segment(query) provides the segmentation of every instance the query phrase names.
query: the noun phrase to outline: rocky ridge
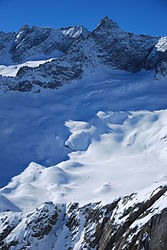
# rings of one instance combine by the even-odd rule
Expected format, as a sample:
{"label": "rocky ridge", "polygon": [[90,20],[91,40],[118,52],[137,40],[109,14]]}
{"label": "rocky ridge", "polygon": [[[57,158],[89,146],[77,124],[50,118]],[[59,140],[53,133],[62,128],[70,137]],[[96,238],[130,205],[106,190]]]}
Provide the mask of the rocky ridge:
{"label": "rocky ridge", "polygon": [[166,232],[166,218],[167,214],[166,205],[166,195],[167,187],[163,185],[161,186],[155,186],[119,199],[114,201],[110,204],[104,205],[100,202],[96,203],[92,203],[82,206],[78,203],[62,204],[55,204],[52,202],[46,202],[35,210],[27,213],[19,212],[11,212],[4,211],[0,216],[1,223],[0,225],[1,249],[13,249],[13,246],[16,250],[25,249],[43,249],[47,246],[48,249],[57,249],[61,250],[78,249],[97,249],[101,250],[118,249],[116,250],[125,249],[129,250],[136,249],[160,249],[165,250],[167,241]]}
{"label": "rocky ridge", "polygon": [[[33,60],[48,59],[52,57],[57,57],[62,56],[73,43],[76,39],[80,39],[85,37],[90,33],[87,29],[82,26],[77,26],[57,29],[44,27],[40,27],[36,26],[30,27],[28,25],[24,25],[18,32],[17,34],[13,33],[9,33],[5,34],[6,33],[1,32],[0,43],[1,44],[0,49],[0,64],[10,65],[11,64],[16,64],[25,62],[29,60]],[[6,58],[6,61],[3,59]]]}
{"label": "rocky ridge", "polygon": [[[10,51],[12,54],[12,60],[16,62],[20,62],[28,60],[41,53],[49,55],[59,52],[56,59],[41,65],[35,68],[25,67],[20,68],[15,78],[7,77],[0,77],[1,87],[4,91],[10,90],[25,91],[31,91],[34,86],[39,86],[43,88],[58,88],[64,84],[83,77],[84,75],[91,74],[96,71],[99,64],[112,70],[123,70],[135,73],[143,69],[146,70],[155,70],[155,78],[166,77],[167,67],[167,41],[166,37],[155,37],[144,35],[135,35],[135,34],[123,31],[117,24],[107,17],[106,16],[92,32],[88,32],[85,28],[78,26],[71,28],[56,30],[45,28],[32,27],[31,29],[27,26],[23,26],[16,36],[15,40]],[[59,44],[55,41],[54,37],[59,40]],[[58,31],[60,34],[56,35]]]}

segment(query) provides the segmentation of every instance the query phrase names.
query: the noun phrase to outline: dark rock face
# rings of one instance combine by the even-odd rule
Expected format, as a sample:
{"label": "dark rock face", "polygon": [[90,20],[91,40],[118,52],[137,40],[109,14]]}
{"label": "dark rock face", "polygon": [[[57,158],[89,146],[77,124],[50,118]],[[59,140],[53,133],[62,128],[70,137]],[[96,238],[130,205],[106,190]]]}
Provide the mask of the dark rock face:
{"label": "dark rock face", "polygon": [[[145,247],[145,238],[143,237],[144,240],[138,240],[141,238],[136,237],[135,232],[137,231],[137,227],[131,229],[130,226],[136,221],[145,216],[147,216],[150,211],[150,209],[155,202],[162,196],[166,193],[167,189],[167,187],[162,187],[161,189],[152,196],[146,201],[137,203],[133,206],[128,207],[119,218],[120,219],[126,218],[124,222],[125,223],[117,224],[114,216],[111,216],[111,217],[107,224],[103,234],[101,238],[99,246],[99,250],[106,249],[104,250],[115,249],[138,249],[142,249],[142,247]],[[133,196],[125,197],[121,204],[124,204],[128,202],[132,199],[136,197],[132,195]],[[143,227],[139,234],[146,234],[149,232],[145,231],[143,232],[144,228]],[[132,235],[131,240],[132,241],[127,240],[130,235]],[[148,241],[147,243],[148,247],[150,244]],[[149,226],[147,229],[150,230]],[[134,236],[134,242],[133,239],[133,234]],[[150,249],[148,248],[143,248],[146,249]],[[163,241],[166,240],[165,238]],[[155,227],[154,230],[156,230]]]}
{"label": "dark rock face", "polygon": [[12,33],[7,33],[7,34],[3,32],[0,32],[0,64],[7,64],[11,62],[11,56],[9,52],[9,48],[11,47],[13,43],[15,38],[15,34],[14,32]]}
{"label": "dark rock face", "polygon": [[167,59],[165,60],[160,62],[157,66],[155,72],[156,72],[156,76],[157,78],[161,78],[167,76]]}
{"label": "dark rock face", "polygon": [[[128,243],[128,247],[125,249],[129,249],[135,250],[135,249],[139,250],[143,248],[144,249],[154,250],[158,250],[160,249],[165,250],[167,246],[167,209],[165,209],[159,214],[155,215],[151,218],[149,222],[146,223],[140,232],[139,232],[135,235],[133,231],[127,232],[133,236],[131,240],[132,241]],[[122,249],[121,247],[125,244],[127,245],[125,238],[124,238],[121,243],[117,249]]]}
{"label": "dark rock face", "polygon": [[0,216],[0,224],[2,229],[0,233],[0,248],[3,243],[3,239],[5,239],[19,223],[19,214],[15,213],[7,212],[3,213],[1,213]]}
{"label": "dark rock face", "polygon": [[[25,218],[20,222],[19,226],[22,228],[21,231],[22,237],[21,235],[20,239],[16,239],[15,234],[15,230],[17,230],[17,228],[11,228],[9,223],[8,228],[10,229],[7,234],[7,230],[5,231],[6,235],[5,236],[7,237],[6,240],[3,234],[2,249],[10,249],[10,247],[15,246],[17,250],[18,249],[22,249],[22,247],[32,246],[31,245],[31,241],[33,241],[33,239],[40,240],[47,236],[52,229],[54,225],[55,225],[59,218],[63,209],[63,205],[57,206],[50,202],[44,204],[44,205],[38,208],[34,211],[31,213],[27,214]],[[11,239],[7,240],[8,236],[11,232],[11,234],[9,238]],[[24,229],[26,233],[24,235]]]}
{"label": "dark rock face", "polygon": [[97,45],[98,51],[98,56],[101,62],[115,69],[119,69],[128,71],[132,72],[136,72],[140,70],[145,67],[145,61],[147,57],[157,42],[159,38],[149,36],[141,35],[135,35],[132,33],[127,33],[120,29],[118,25],[111,20],[106,17],[101,22],[98,26],[90,35],[90,37],[92,36],[94,40]]}
{"label": "dark rock face", "polygon": [[25,222],[26,228],[31,234],[31,236],[36,238],[41,239],[46,235],[48,235],[54,224],[56,224],[57,220],[58,220],[58,216],[61,211],[60,209],[51,203],[45,203],[41,208],[37,209],[36,210],[34,213],[30,214],[27,215]]}
{"label": "dark rock face", "polygon": [[[14,64],[25,62],[31,60],[35,60],[48,59],[52,57],[57,57],[63,55],[67,50],[74,42],[75,40],[80,39],[85,37],[90,33],[87,29],[82,26],[77,26],[58,29],[48,28],[43,28],[35,26],[34,25],[31,29],[28,25],[24,25],[18,32],[17,34],[11,33],[6,34],[2,32],[0,34],[0,64],[11,64],[16,63]],[[5,58],[6,56],[6,62]]]}
{"label": "dark rock face", "polygon": [[[70,82],[73,80],[81,78],[82,74],[82,68],[78,65],[74,63],[72,64],[61,65],[60,63],[51,62],[53,63],[47,63],[43,65],[41,65],[37,68],[31,69],[28,67],[21,67],[17,74],[17,84],[16,86],[24,85],[24,81],[21,80],[23,79],[27,79],[26,81],[26,85],[29,86],[28,91],[29,91],[33,88],[31,87],[37,85],[43,88],[50,88],[54,89],[59,87],[66,83]],[[32,80],[31,76],[34,75]]]}
{"label": "dark rock face", "polygon": [[1,223],[0,228],[2,233],[0,234],[1,240],[1,249],[13,249],[10,247],[15,246],[15,249],[43,249],[43,245],[48,246],[48,249],[74,249],[77,245],[77,249],[92,249],[107,250],[113,249],[120,250],[124,249],[129,250],[139,250],[143,249],[147,250],[166,250],[167,242],[167,208],[164,204],[167,197],[167,186],[161,186],[153,190],[145,191],[141,193],[135,193],[120,199],[116,200],[110,204],[104,206],[100,202],[88,204],[82,207],[77,203],[71,203],[67,206],[64,204],[58,204],[56,205],[51,202],[47,202],[32,212],[26,215],[21,215],[21,212],[14,215],[1,214]]}

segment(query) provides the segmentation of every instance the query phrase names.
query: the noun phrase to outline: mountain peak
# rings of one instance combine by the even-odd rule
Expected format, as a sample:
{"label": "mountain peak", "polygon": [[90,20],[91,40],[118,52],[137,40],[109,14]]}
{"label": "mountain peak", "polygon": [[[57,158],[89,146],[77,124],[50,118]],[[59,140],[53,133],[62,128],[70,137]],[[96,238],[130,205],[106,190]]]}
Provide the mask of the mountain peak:
{"label": "mountain peak", "polygon": [[20,36],[20,34],[25,34],[29,32],[30,28],[27,24],[24,24],[19,30],[17,34],[17,36]]}
{"label": "mountain peak", "polygon": [[26,24],[22,26],[19,30],[16,36],[15,42],[16,44],[15,45],[19,43],[26,35],[30,30],[30,27]]}
{"label": "mountain peak", "polygon": [[119,27],[117,23],[116,23],[111,19],[107,17],[109,16],[107,16],[103,18],[93,32],[94,34],[94,31],[97,35],[97,33],[100,34],[106,33],[108,35],[112,33],[112,34],[116,33],[114,34],[119,35],[121,33],[127,33],[125,32]]}
{"label": "mountain peak", "polygon": [[113,22],[114,21],[107,16],[106,16],[103,18],[102,19],[99,24],[101,24],[109,22]]}
{"label": "mountain peak", "polygon": [[104,22],[110,20],[108,17],[109,16],[104,16],[106,17],[102,18],[101,22]]}
{"label": "mountain peak", "polygon": [[118,24],[111,19],[107,17],[109,16],[107,16],[103,18],[100,22],[98,26],[102,26],[100,25],[105,26],[106,26],[106,25],[111,27],[115,27],[119,28]]}

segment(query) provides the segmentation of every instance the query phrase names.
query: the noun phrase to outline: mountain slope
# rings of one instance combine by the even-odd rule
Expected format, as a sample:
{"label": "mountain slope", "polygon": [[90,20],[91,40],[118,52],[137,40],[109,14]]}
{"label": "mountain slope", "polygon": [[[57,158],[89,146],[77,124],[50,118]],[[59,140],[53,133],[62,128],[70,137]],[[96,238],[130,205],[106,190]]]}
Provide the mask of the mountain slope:
{"label": "mountain slope", "polygon": [[[134,34],[122,31],[116,23],[106,17],[100,23],[94,31],[88,34],[82,27],[75,28],[74,31],[68,30],[63,33],[64,29],[60,31],[49,30],[45,28],[32,28],[22,41],[22,39],[18,46],[18,50],[24,50],[28,55],[18,52],[26,59],[32,59],[31,54],[31,49],[35,55],[38,55],[39,50],[44,51],[51,46],[54,52],[56,51],[56,47],[50,45],[50,40],[55,41],[49,37],[52,35],[59,38],[59,36],[54,34],[54,32],[59,32],[62,37],[62,33],[66,35],[65,37],[67,40],[72,39],[71,43],[64,46],[66,53],[58,58],[35,68],[25,67],[20,68],[16,78],[9,78],[1,77],[1,83],[3,90],[31,91],[35,85],[45,88],[58,88],[64,84],[81,78],[86,75],[95,71],[99,65],[105,65],[108,69],[124,70],[132,72],[137,72],[143,69],[148,70],[155,70],[157,77],[166,76],[167,51],[166,53],[167,43],[166,37],[154,37],[143,35],[134,35]],[[36,33],[44,36],[44,38],[30,39],[30,46],[26,39],[29,41],[29,36],[36,37]],[[28,30],[27,26],[23,28],[23,32],[18,33],[18,35],[24,33],[24,29]],[[45,37],[45,33],[47,34],[47,38]],[[48,38],[48,31],[50,35]],[[20,61],[19,59],[15,61]]]}
{"label": "mountain slope", "polygon": [[0,201],[0,249],[30,249],[34,250],[53,249],[60,250],[97,249],[101,250],[114,249],[144,249],[159,249],[166,250],[167,243],[166,234],[166,197],[167,169],[166,165],[167,153],[167,105],[166,100],[167,86],[166,82],[167,62],[167,37],[155,37],[143,35],[137,35],[123,31],[116,23],[106,17],[100,23],[93,32],[89,32],[81,26],[58,29],[44,28],[23,26],[18,33],[1,34],[0,61],[6,65],[0,65],[0,159],[1,178]]}
{"label": "mountain slope", "polygon": [[19,214],[15,214],[15,223],[13,222],[14,218],[12,218],[11,213],[7,213],[0,217],[1,221],[0,230],[1,245],[2,249],[10,249],[14,248],[17,250],[24,248],[29,249],[56,249],[62,250],[71,249],[79,250],[84,249],[97,249],[101,250],[114,249],[166,249],[166,196],[167,186],[154,186],[140,192],[132,194],[117,200],[110,204],[104,206],[99,202],[81,206],[77,203],[71,203],[67,205],[63,204],[54,204],[51,202],[46,202],[35,210],[23,215]]}
{"label": "mountain slope", "polygon": [[34,25],[31,29],[28,25],[24,25],[18,32],[17,34],[13,33],[9,33],[5,34],[2,31],[0,41],[1,45],[0,50],[0,64],[4,64],[7,65],[11,64],[22,63],[31,60],[44,60],[49,59],[52,57],[58,57],[64,54],[69,47],[73,44],[76,39],[80,39],[85,37],[90,33],[87,29],[82,26],[77,26],[65,28],[56,29],[50,28],[43,28],[35,26]]}
{"label": "mountain slope", "polygon": [[[64,146],[70,135],[68,127],[71,123],[66,123],[69,120],[87,122],[90,129],[93,125],[100,134],[110,133],[110,128],[106,126],[107,119],[102,122],[103,119],[96,115],[101,111],[105,113],[112,111],[117,113],[112,117],[115,117],[115,122],[123,119],[124,115],[120,113],[119,118],[119,111],[125,111],[125,119],[127,116],[126,111],[147,110],[151,111],[163,109],[166,109],[166,93],[167,87],[165,78],[159,81],[152,80],[153,76],[153,72],[141,72],[134,74],[118,71],[108,71],[104,68],[98,68],[98,72],[91,77],[89,76],[81,80],[65,85],[57,90],[41,89],[40,93],[31,92],[27,93],[15,92],[8,92],[5,94],[1,94],[0,103],[0,113],[1,117],[0,130],[0,136],[1,168],[2,170],[0,178],[1,187],[5,185],[9,182],[10,178],[21,172],[28,166],[31,161],[47,166],[55,165],[60,162],[68,159],[69,148]],[[82,148],[87,150],[91,137],[97,134],[90,130],[86,135],[85,131],[82,132],[85,143],[81,142]],[[74,143],[71,139],[67,145]],[[140,130],[140,123],[138,123],[138,130]],[[108,116],[113,116],[109,112]]]}

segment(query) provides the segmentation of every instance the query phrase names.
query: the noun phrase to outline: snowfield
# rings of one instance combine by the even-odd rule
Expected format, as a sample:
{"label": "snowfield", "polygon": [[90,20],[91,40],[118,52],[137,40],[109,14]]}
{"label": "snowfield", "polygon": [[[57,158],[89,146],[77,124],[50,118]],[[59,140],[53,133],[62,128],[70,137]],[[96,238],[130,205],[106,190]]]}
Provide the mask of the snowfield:
{"label": "snowfield", "polygon": [[33,61],[28,61],[24,63],[15,65],[11,65],[7,66],[3,65],[0,65],[0,75],[5,76],[15,77],[16,76],[18,71],[21,67],[25,67],[26,66],[31,68],[33,67],[37,67],[41,64],[48,63],[46,62],[51,62],[51,61],[56,58],[52,58],[47,60]]}
{"label": "snowfield", "polygon": [[[8,200],[14,207],[25,211],[33,209],[47,201],[57,202],[61,203],[75,201],[85,204],[89,202],[100,201],[107,203],[117,198],[143,189],[154,184],[158,185],[166,183],[167,179],[166,151],[167,147],[167,117],[166,92],[167,88],[166,79],[158,80],[153,79],[153,72],[142,71],[136,74],[119,71],[110,71],[100,66],[95,74],[86,76],[81,80],[65,85],[56,91],[42,89],[36,93],[36,89],[29,93],[9,92],[1,94],[0,105],[0,115],[1,121],[0,125],[1,179],[1,186],[0,195]],[[13,176],[15,176],[8,185],[4,187]]]}

